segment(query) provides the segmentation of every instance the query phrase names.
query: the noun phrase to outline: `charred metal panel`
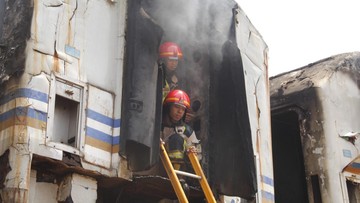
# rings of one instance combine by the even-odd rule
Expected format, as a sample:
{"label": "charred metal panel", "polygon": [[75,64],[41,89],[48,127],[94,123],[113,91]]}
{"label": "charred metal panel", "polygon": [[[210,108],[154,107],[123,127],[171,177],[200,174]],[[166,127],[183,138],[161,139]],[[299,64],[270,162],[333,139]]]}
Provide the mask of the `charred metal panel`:
{"label": "charred metal panel", "polygon": [[211,115],[212,119],[212,127],[213,131],[211,140],[213,148],[211,152],[212,154],[212,168],[214,172],[214,176],[215,181],[219,186],[220,190],[229,195],[239,196],[248,199],[254,198],[257,188],[254,160],[251,136],[251,132],[248,114],[243,66],[239,49],[235,43],[228,41],[223,44],[223,58],[221,63],[214,73],[214,93],[212,103],[212,107],[213,111]]}
{"label": "charred metal panel", "polygon": [[[332,56],[292,71],[270,78],[271,90],[271,106],[273,115],[277,115],[284,114],[289,111],[296,112],[299,117],[298,123],[300,130],[297,136],[300,136],[307,183],[309,200],[312,198],[320,198],[325,202],[345,202],[340,193],[344,194],[345,176],[350,175],[346,173],[341,173],[348,164],[359,155],[360,144],[345,136],[350,132],[350,134],[357,134],[360,130],[360,125],[358,121],[358,117],[360,110],[360,52],[353,52]],[[321,197],[315,197],[316,188],[311,188],[317,185],[310,181],[315,174],[319,178],[319,182]],[[278,198],[283,198],[289,190],[282,188],[284,192],[282,194],[278,193]],[[274,129],[274,132],[288,132],[290,129]],[[273,139],[274,142],[283,142],[282,139]],[[281,167],[286,167],[283,165],[274,165],[274,168]],[[277,159],[279,154],[274,153],[274,160]],[[292,170],[291,177],[296,175]],[[286,197],[290,200],[294,195]],[[273,125],[273,129],[280,126]],[[289,118],[284,120],[289,123]],[[275,183],[280,181],[275,178]],[[299,170],[297,175],[302,174]],[[286,174],[282,173],[280,175],[284,176]],[[275,184],[275,188],[280,186]]]}
{"label": "charred metal panel", "polygon": [[163,81],[157,77],[159,73],[157,63],[157,52],[162,34],[162,30],[145,12],[141,7],[141,1],[138,0],[134,1],[130,1],[128,7],[128,23],[127,34],[126,57],[126,67],[124,71],[123,86],[122,124],[121,131],[121,153],[126,155],[131,169],[135,171],[143,170],[149,167],[158,161],[159,157],[160,124],[161,120],[161,93],[161,89],[156,90],[160,86],[157,81]]}
{"label": "charred metal panel", "polygon": [[7,80],[12,75],[18,72],[23,72],[25,65],[25,53],[26,43],[30,35],[30,28],[33,9],[32,8],[32,1],[14,0],[2,0],[0,3],[0,84]]}
{"label": "charred metal panel", "polygon": [[[311,170],[313,174],[322,174],[319,170],[313,167],[311,163],[323,163],[323,159],[321,154],[312,153],[323,145],[322,134],[323,130],[320,124],[313,121],[312,117],[319,121],[323,120],[323,112],[318,97],[317,91],[311,79],[300,75],[304,72],[301,70],[298,74],[294,73],[289,77],[281,81],[283,86],[279,89],[278,94],[273,94],[271,98],[272,110],[272,145],[274,165],[275,198],[275,202],[286,202],[294,200],[296,202],[308,201],[311,196],[305,192],[310,191],[309,182],[306,184],[306,179],[307,175],[305,171]],[[289,193],[289,187],[295,190]],[[275,81],[271,81],[271,85],[273,85]],[[290,91],[284,94],[282,91]]]}

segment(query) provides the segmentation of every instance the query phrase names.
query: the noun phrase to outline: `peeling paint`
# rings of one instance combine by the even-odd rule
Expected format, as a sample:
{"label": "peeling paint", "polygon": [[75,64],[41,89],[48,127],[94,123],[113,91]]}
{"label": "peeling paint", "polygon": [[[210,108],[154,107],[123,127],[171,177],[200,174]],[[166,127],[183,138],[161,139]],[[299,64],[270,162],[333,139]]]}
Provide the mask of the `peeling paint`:
{"label": "peeling paint", "polygon": [[312,153],[317,154],[322,154],[323,152],[323,147],[317,147],[319,148],[315,148],[312,152]]}
{"label": "peeling paint", "polygon": [[311,148],[314,148],[317,141],[314,137],[309,134],[307,134],[307,138],[308,137],[311,144],[310,143]]}

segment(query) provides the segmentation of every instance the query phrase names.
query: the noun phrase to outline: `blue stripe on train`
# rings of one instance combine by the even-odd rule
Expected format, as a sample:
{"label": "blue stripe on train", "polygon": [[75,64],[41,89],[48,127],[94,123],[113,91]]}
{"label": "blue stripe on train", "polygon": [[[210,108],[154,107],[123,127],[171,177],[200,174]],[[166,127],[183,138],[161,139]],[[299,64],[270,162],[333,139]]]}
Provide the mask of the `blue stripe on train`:
{"label": "blue stripe on train", "polygon": [[2,114],[0,114],[0,122],[7,120],[16,116],[26,116],[35,119],[40,120],[46,122],[47,120],[47,113],[32,108],[26,107],[19,107],[12,109]]}
{"label": "blue stripe on train", "polygon": [[22,97],[34,99],[43,102],[48,103],[48,94],[38,91],[26,88],[21,88],[9,93],[0,99],[0,105],[2,105],[16,98],[20,98]]}

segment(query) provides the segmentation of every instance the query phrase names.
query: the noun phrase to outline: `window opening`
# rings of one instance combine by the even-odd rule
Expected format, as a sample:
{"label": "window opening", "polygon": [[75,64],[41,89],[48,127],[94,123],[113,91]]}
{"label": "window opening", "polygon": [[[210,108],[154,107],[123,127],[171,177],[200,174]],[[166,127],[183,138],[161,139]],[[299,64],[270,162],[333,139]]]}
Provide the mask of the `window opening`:
{"label": "window opening", "polygon": [[83,131],[81,130],[85,120],[81,117],[85,116],[83,107],[84,105],[83,97],[84,91],[84,86],[72,81],[61,78],[57,76],[52,76],[52,81],[50,93],[49,106],[48,119],[47,140],[47,144],[53,147],[72,153],[79,154],[79,150],[82,145],[83,139],[84,139],[81,135]]}
{"label": "window opening", "polygon": [[79,109],[80,103],[63,97],[56,94],[55,102],[54,121],[54,125],[52,141],[57,142],[75,147],[77,146],[78,128],[79,113]]}

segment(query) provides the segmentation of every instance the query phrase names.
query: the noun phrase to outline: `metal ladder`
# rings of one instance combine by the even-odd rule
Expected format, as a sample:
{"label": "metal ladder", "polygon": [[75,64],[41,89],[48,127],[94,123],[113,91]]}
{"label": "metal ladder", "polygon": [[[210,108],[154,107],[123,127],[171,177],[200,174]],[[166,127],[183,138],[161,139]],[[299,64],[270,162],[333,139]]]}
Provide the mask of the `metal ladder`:
{"label": "metal ladder", "polygon": [[187,203],[189,202],[182,187],[178,177],[177,174],[186,176],[198,179],[200,183],[202,189],[205,195],[206,199],[208,203],[216,203],[214,196],[201,167],[201,166],[195,153],[191,151],[187,153],[192,166],[195,172],[195,174],[193,174],[182,171],[175,170],[166,151],[165,147],[163,142],[161,140],[160,145],[160,156],[165,169],[170,179],[172,185],[174,189],[180,203]]}

